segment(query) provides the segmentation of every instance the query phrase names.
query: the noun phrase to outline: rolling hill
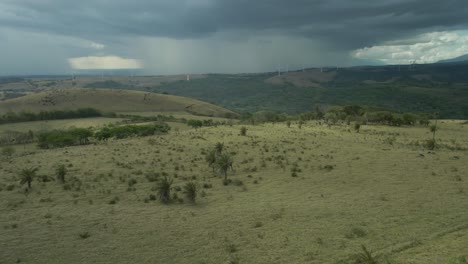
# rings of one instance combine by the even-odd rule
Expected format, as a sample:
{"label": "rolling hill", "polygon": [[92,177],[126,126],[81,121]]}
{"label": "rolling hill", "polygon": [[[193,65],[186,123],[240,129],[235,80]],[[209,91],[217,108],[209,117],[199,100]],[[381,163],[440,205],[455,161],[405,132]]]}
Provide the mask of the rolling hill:
{"label": "rolling hill", "polygon": [[344,68],[311,68],[304,71],[291,71],[280,76],[276,73],[238,74],[218,74],[190,75],[190,82],[183,75],[169,76],[139,76],[135,77],[123,76],[82,76],[72,79],[67,76],[51,77],[31,77],[0,79],[0,92],[3,92],[4,98],[10,98],[33,92],[62,89],[71,87],[100,88],[149,91],[193,98],[218,105],[234,111],[244,111],[253,112],[263,110],[270,110],[292,114],[313,110],[317,107],[326,108],[334,105],[357,104],[386,109],[398,112],[415,112],[438,113],[444,118],[468,119],[468,63],[436,63],[434,64],[370,66]]}
{"label": "rolling hill", "polygon": [[79,108],[94,108],[104,112],[186,112],[198,115],[221,117],[235,117],[236,113],[218,106],[194,99],[172,95],[158,94],[149,92],[121,90],[72,88],[74,89],[56,89],[37,93],[33,93],[22,97],[6,100],[0,102],[0,113],[13,112],[32,112],[58,110],[75,110]]}

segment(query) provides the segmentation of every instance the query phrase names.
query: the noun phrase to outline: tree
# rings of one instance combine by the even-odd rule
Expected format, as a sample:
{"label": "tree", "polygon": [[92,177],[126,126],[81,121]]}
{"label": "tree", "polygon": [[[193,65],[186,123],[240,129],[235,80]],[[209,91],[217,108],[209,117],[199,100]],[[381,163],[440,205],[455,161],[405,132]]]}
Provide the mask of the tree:
{"label": "tree", "polygon": [[22,171],[20,173],[20,184],[23,185],[26,183],[27,183],[29,189],[31,188],[31,184],[35,177],[36,177],[36,173],[38,170],[37,166],[36,168],[32,168],[22,169]]}
{"label": "tree", "polygon": [[227,180],[227,172],[230,168],[231,170],[233,169],[232,167],[233,161],[230,155],[226,154],[223,154],[219,156],[216,162],[217,165],[220,171],[224,174],[225,180]]}
{"label": "tree", "polygon": [[64,164],[62,164],[58,166],[56,170],[56,175],[58,180],[62,183],[66,182],[65,181],[65,177],[68,171],[67,170],[67,169]]}

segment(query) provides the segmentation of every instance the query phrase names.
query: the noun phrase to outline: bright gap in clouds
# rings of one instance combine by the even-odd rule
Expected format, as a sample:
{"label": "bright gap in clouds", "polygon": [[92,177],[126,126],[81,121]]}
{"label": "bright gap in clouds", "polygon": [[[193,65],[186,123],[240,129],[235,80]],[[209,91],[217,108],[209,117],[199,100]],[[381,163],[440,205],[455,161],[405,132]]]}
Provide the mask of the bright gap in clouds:
{"label": "bright gap in clouds", "polygon": [[395,41],[385,44],[377,46],[367,47],[353,51],[351,55],[359,59],[371,59],[380,61],[389,64],[408,64],[414,61],[418,63],[430,63],[453,58],[468,54],[468,30],[462,30],[464,31],[440,32],[427,33],[420,35],[413,39]]}
{"label": "bright gap in clouds", "polygon": [[80,70],[103,70],[124,69],[139,69],[144,68],[142,64],[139,60],[122,58],[117,56],[90,56],[86,57],[71,58],[67,60],[73,69]]}

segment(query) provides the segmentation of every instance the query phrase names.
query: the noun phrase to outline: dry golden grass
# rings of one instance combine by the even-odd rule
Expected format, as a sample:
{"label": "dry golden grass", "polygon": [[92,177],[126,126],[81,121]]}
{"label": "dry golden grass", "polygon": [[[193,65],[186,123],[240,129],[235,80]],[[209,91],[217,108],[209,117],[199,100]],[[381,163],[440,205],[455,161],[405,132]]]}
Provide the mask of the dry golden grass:
{"label": "dry golden grass", "polygon": [[18,98],[2,101],[0,103],[0,115],[10,111],[15,112],[19,112],[23,111],[30,112],[48,111],[55,110],[71,110],[79,108],[94,108],[106,112],[185,112],[189,111],[198,114],[208,116],[223,117],[227,114],[234,114],[232,111],[204,102],[194,99],[184,97],[137,91],[102,89],[85,89],[78,88],[74,89],[64,89],[54,90],[32,94]]}
{"label": "dry golden grass", "polygon": [[[358,253],[362,244],[377,254],[386,255],[390,263],[447,263],[467,255],[468,241],[468,183],[467,170],[468,126],[456,121],[443,121],[437,134],[441,148],[431,152],[417,145],[432,136],[426,127],[392,128],[381,126],[362,126],[359,134],[344,126],[325,127],[312,122],[307,123],[300,129],[294,123],[289,130],[285,124],[248,126],[247,136],[239,136],[240,125],[173,131],[169,135],[113,141],[85,146],[51,150],[19,147],[11,160],[1,160],[0,179],[0,259],[2,263],[12,263],[19,260],[23,263],[347,263],[349,256]],[[198,184],[211,183],[213,188],[203,189],[207,196],[198,198],[197,205],[173,203],[165,206],[158,201],[143,202],[154,190],[155,183],[147,181],[145,173],[166,173],[174,178],[174,186],[181,186],[195,177]],[[32,191],[26,195],[18,183],[17,173],[23,168],[37,166],[41,175],[53,176],[57,164],[67,164],[69,173],[66,178],[77,177],[83,184],[80,191],[64,190],[58,182],[33,182]],[[242,181],[243,185],[223,186],[221,176],[212,172],[205,162],[203,152],[213,147],[216,142],[224,142],[227,152],[233,154],[235,171],[229,173],[229,179]],[[127,191],[130,179],[135,179],[134,191]],[[7,185],[15,185],[13,190],[7,191]],[[292,177],[292,170],[296,171],[297,177]],[[184,197],[180,190],[177,196]]]}

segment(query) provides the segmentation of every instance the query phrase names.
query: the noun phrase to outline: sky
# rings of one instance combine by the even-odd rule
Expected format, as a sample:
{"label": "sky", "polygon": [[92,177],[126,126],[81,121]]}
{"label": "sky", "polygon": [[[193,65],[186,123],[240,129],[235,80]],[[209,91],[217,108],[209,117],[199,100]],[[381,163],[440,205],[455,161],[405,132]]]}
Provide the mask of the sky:
{"label": "sky", "polygon": [[69,74],[87,70],[107,71],[123,69],[131,69],[144,74],[238,73],[275,71],[279,68],[299,69],[303,67],[344,66],[372,64],[389,64],[428,63],[468,54],[468,1],[464,0],[244,0],[22,0],[0,0],[0,75]]}

